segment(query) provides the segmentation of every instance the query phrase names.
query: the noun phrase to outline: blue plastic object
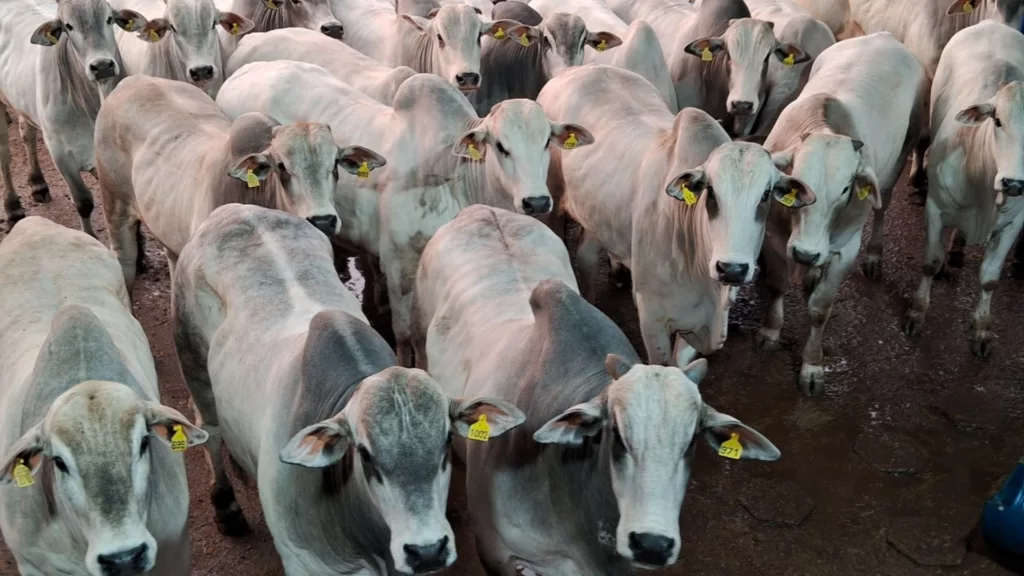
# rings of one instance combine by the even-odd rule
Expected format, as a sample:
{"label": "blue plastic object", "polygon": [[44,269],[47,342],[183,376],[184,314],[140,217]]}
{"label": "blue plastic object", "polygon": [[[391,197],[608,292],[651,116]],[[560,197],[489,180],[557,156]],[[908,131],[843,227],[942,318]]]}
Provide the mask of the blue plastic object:
{"label": "blue plastic object", "polygon": [[985,504],[981,522],[982,534],[987,543],[1019,556],[1024,556],[1024,458],[1016,466],[1012,473],[997,495]]}

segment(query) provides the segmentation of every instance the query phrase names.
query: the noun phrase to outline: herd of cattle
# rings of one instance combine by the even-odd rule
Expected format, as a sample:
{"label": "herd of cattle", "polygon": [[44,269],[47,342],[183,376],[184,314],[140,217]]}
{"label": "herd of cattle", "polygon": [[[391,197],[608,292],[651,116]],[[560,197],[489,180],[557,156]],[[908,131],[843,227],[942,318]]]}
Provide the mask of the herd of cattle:
{"label": "herd of cattle", "polygon": [[[218,528],[229,537],[249,532],[225,468],[227,457],[258,484],[260,503],[287,575],[423,574],[453,565],[457,544],[445,515],[453,451],[466,464],[468,501],[481,562],[489,575],[614,575],[676,563],[680,553],[679,515],[699,436],[728,459],[775,460],[781,452],[759,432],[704,403],[697,387],[727,336],[729,308],[759,262],[769,299],[757,346],[778,346],[789,282],[803,283],[811,321],[798,382],[807,395],[824,390],[822,338],[840,284],[856,262],[868,216],[874,220],[862,271],[873,280],[882,277],[884,213],[909,157],[912,180],[924,196],[927,239],[921,282],[902,324],[909,336],[922,331],[932,280],[944,266],[962,266],[965,244],[986,244],[970,346],[978,357],[991,353],[991,298],[1024,216],[1024,41],[1021,0],[537,0],[215,0],[0,0],[0,92],[28,152],[32,199],[51,200],[35,150],[38,131],[72,195],[85,234],[25,213],[12,179],[7,122],[0,122],[0,160],[10,232],[0,249],[0,528],[23,576],[189,573],[188,490],[181,452],[205,443]],[[165,250],[171,267],[173,339],[197,423],[160,403],[154,361],[129,299],[143,259],[142,222]],[[647,361],[594,303],[600,253],[607,251],[616,282],[629,270]],[[334,249],[356,253],[381,293],[364,305],[389,306],[398,350],[377,334],[335,270]],[[111,250],[92,237],[93,199],[81,173],[98,178]],[[567,216],[582,228],[575,273],[563,240]]]}

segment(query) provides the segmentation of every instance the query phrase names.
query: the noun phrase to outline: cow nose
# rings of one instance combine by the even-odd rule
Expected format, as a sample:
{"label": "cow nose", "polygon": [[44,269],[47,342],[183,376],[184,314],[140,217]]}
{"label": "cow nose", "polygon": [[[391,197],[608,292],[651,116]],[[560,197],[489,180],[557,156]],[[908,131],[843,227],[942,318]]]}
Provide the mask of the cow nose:
{"label": "cow nose", "polygon": [[116,67],[115,62],[111,59],[102,59],[92,62],[89,66],[89,70],[97,80],[109,78],[114,76],[116,72]]}
{"label": "cow nose", "polygon": [[471,72],[467,72],[463,73],[456,74],[456,81],[460,89],[464,90],[471,89],[475,89],[479,86],[480,76],[479,74]]}
{"label": "cow nose", "polygon": [[814,265],[820,256],[820,253],[816,252],[809,252],[793,247],[793,259],[798,263],[806,265]]}
{"label": "cow nose", "polygon": [[530,215],[540,215],[547,214],[551,209],[551,198],[547,196],[537,196],[535,197],[527,197],[522,200],[522,206],[525,214]]}
{"label": "cow nose", "polygon": [[308,221],[315,227],[329,237],[334,237],[338,219],[335,215],[318,215],[307,218]]}
{"label": "cow nose", "polygon": [[147,544],[143,544],[131,549],[110,554],[102,554],[97,557],[97,561],[104,574],[110,576],[120,576],[128,574],[137,574],[142,572],[147,568],[146,563],[146,559],[148,548]]}
{"label": "cow nose", "polygon": [[718,261],[716,264],[716,270],[718,274],[718,280],[723,283],[732,285],[745,283],[749,269],[749,265],[745,263],[741,264]]}
{"label": "cow nose", "polygon": [[735,101],[731,103],[731,113],[738,115],[748,115],[752,114],[754,110],[754,106],[753,102],[745,101]]}
{"label": "cow nose", "polygon": [[195,82],[200,82],[212,79],[214,75],[214,67],[207,65],[189,69],[190,78]]}
{"label": "cow nose", "polygon": [[407,563],[414,573],[422,573],[434,571],[443,568],[447,565],[449,536],[445,536],[433,544],[423,546],[407,544],[403,546],[406,556]]}
{"label": "cow nose", "polygon": [[338,22],[328,22],[330,23],[323,24],[320,29],[322,33],[334,39],[341,40],[344,34],[344,29],[342,24]]}
{"label": "cow nose", "polygon": [[1009,178],[1002,178],[1001,181],[1002,192],[1009,196],[1020,196],[1024,190],[1024,180],[1013,179]]}
{"label": "cow nose", "polygon": [[629,532],[629,546],[635,561],[652,566],[662,566],[666,564],[671,556],[675,544],[674,539],[658,534]]}

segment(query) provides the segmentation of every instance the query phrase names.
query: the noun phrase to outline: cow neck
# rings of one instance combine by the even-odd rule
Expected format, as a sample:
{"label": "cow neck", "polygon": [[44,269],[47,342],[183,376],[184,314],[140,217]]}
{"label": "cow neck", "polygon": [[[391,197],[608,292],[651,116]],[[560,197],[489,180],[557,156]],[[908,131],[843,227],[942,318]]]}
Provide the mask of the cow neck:
{"label": "cow neck", "polygon": [[219,178],[219,185],[210,189],[219,191],[216,195],[211,195],[209,200],[217,203],[209,207],[211,211],[220,206],[231,203],[260,206],[266,208],[287,211],[287,207],[281,201],[281,184],[277,173],[273,172],[256,187],[250,188],[247,183],[228,174],[230,169],[244,154],[236,156],[238,151],[233,150],[229,132],[222,135],[223,141],[210,147],[210,162],[214,178]]}
{"label": "cow neck", "polygon": [[65,33],[60,38],[55,46],[42,52],[42,58],[52,58],[56,68],[56,83],[52,93],[66,99],[76,111],[88,118],[91,122],[95,122],[104,94],[104,88],[109,87],[105,92],[109,93],[123,77],[123,66],[120,60],[119,52],[115,49],[115,59],[120,69],[119,76],[113,79],[103,80],[105,86],[88,78],[84,72],[85,67]]}
{"label": "cow neck", "polygon": [[[425,33],[414,32],[414,41],[412,47],[412,54],[406,56],[401,64],[407,65],[419,73],[434,73],[441,69],[438,51],[435,38],[436,34],[432,29]],[[397,24],[401,27],[402,23],[400,19]]]}
{"label": "cow neck", "polygon": [[702,283],[718,284],[711,277],[708,263],[711,259],[713,247],[706,203],[706,194],[701,194],[692,206],[661,193],[658,199],[659,209],[667,214],[667,218],[660,219],[665,227],[664,235],[672,238],[669,258],[674,264],[681,277],[677,279],[685,284]]}

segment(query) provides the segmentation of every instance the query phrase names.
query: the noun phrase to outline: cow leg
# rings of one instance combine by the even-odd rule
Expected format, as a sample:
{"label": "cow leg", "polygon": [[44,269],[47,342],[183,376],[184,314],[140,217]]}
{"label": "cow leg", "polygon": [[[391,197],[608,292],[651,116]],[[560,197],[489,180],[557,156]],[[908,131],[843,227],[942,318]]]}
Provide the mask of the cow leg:
{"label": "cow leg", "polygon": [[580,283],[585,299],[592,304],[596,304],[597,298],[597,285],[598,263],[602,246],[593,232],[584,229],[577,250],[577,265],[580,276]]}
{"label": "cow leg", "polygon": [[823,361],[823,334],[841,283],[854,264],[861,245],[860,238],[858,234],[842,248],[823,269],[822,279],[811,294],[808,303],[808,311],[810,319],[810,333],[802,354],[803,363],[801,369],[799,382],[801,390],[807,395],[821,395],[825,388]]}
{"label": "cow leg", "polygon": [[789,263],[786,254],[775,249],[766,243],[762,250],[765,284],[768,294],[768,307],[764,314],[763,324],[755,336],[755,344],[758,349],[765,350],[771,350],[778,347],[781,331],[784,321],[784,296],[789,284]]}
{"label": "cow leg", "polygon": [[25,217],[25,213],[12,181],[11,170],[11,160],[9,138],[9,130],[6,122],[0,122],[0,176],[3,182],[5,197],[4,204],[7,220],[8,229],[12,228],[17,222]]}
{"label": "cow leg", "polygon": [[987,244],[980,274],[981,294],[972,320],[972,334],[970,340],[971,351],[976,356],[982,358],[988,357],[991,353],[992,345],[992,318],[990,312],[992,295],[998,283],[1004,262],[1024,222],[1019,218],[1016,222],[994,233]]}
{"label": "cow leg", "polygon": [[698,357],[699,353],[697,349],[686,341],[682,336],[676,334],[673,355],[675,366],[682,368],[686,366]]}
{"label": "cow leg", "polygon": [[904,333],[910,336],[916,336],[921,332],[930,300],[930,290],[934,278],[942,268],[944,249],[942,242],[943,226],[940,209],[933,203],[927,200],[925,206],[926,228],[926,246],[921,281],[913,299],[910,309],[906,312],[902,326]]}
{"label": "cow leg", "polygon": [[122,268],[128,293],[131,297],[139,263],[142,258],[140,240],[142,234],[140,228],[141,222],[130,203],[121,201],[122,198],[131,198],[135,193],[131,190],[118,190],[117,188],[126,184],[110,176],[102,163],[97,161],[96,175],[100,186],[100,192],[104,207],[104,215],[111,248],[115,253]]}
{"label": "cow leg", "polygon": [[648,364],[665,366],[669,365],[670,355],[673,351],[671,335],[663,320],[659,322],[658,317],[644,299],[644,294],[636,293],[635,298],[637,305],[641,334],[648,356]]}
{"label": "cow leg", "polygon": [[[396,342],[396,355],[400,366],[413,367],[413,357],[411,325],[412,319],[412,299],[415,286],[415,275],[420,255],[411,250],[391,246],[386,243],[382,248],[381,263],[385,269],[386,282],[390,304],[393,330]],[[405,270],[412,270],[412,276],[402,272]]]}
{"label": "cow leg", "polygon": [[35,201],[41,203],[49,203],[52,199],[39,162],[37,145],[38,129],[23,117],[19,122],[19,129],[29,165],[30,171],[28,178],[32,196]]}
{"label": "cow leg", "polygon": [[[56,150],[52,150],[53,159],[59,172],[66,182],[80,218],[83,232],[97,238],[91,224],[91,217],[94,207],[92,194],[82,177],[79,163],[74,159],[73,155]],[[134,235],[131,242],[135,242]]]}
{"label": "cow leg", "polygon": [[867,278],[876,282],[882,280],[883,262],[883,249],[884,223],[885,213],[891,200],[892,190],[882,191],[882,205],[880,209],[874,210],[871,236],[867,246],[867,254],[863,266],[863,272]]}

